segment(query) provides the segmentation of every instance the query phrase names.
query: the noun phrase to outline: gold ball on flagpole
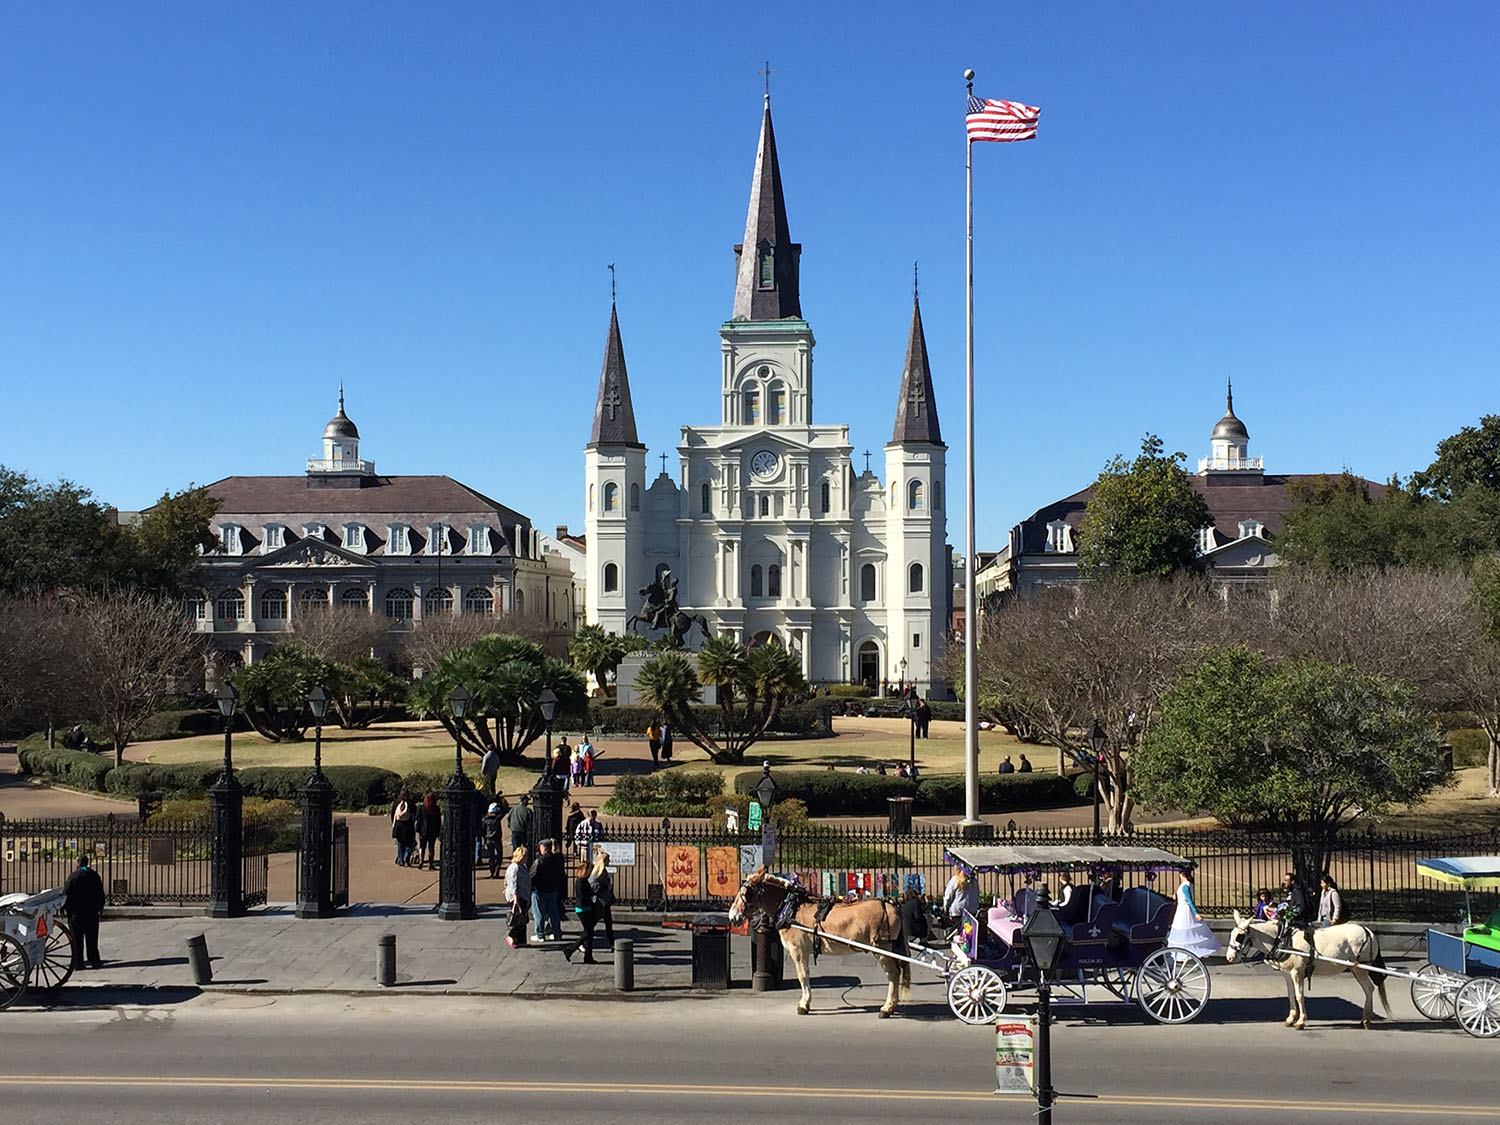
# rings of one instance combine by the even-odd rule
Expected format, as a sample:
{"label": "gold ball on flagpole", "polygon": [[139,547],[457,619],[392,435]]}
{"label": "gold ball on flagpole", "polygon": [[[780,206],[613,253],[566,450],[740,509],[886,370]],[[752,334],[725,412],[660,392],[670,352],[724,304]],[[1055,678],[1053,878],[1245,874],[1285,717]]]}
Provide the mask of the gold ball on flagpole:
{"label": "gold ball on flagpole", "polygon": [[966,81],[972,81],[975,76],[975,72],[971,69],[966,69],[963,76]]}

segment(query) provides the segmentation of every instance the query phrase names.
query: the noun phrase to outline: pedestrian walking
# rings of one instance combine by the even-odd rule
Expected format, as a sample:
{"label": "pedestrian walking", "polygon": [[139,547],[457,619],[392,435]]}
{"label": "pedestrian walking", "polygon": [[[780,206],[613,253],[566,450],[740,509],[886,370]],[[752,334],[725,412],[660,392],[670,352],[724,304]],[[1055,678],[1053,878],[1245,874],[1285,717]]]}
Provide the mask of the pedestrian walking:
{"label": "pedestrian walking", "polygon": [[534,814],[531,808],[531,799],[529,794],[522,794],[516,807],[507,816],[507,826],[510,837],[511,848],[514,849],[528,843],[530,837]]}
{"label": "pedestrian walking", "polygon": [[486,795],[493,796],[496,792],[496,781],[500,765],[500,756],[497,750],[492,747],[483,754],[481,765],[481,772],[484,778]]}
{"label": "pedestrian walking", "polygon": [[396,853],[395,864],[406,866],[411,862],[415,849],[415,811],[411,797],[407,790],[401,789],[392,810],[392,836],[396,843]]}
{"label": "pedestrian walking", "polygon": [[666,761],[672,760],[672,732],[668,721],[664,718],[661,724],[661,760]]}
{"label": "pedestrian walking", "polygon": [[589,964],[597,963],[593,955],[594,934],[598,921],[596,906],[590,879],[591,870],[589,864],[580,862],[577,867],[574,888],[574,912],[582,928],[582,936],[564,949],[565,960],[571,961],[572,955],[582,949],[584,953],[584,963]]}
{"label": "pedestrian walking", "polygon": [[86,960],[89,968],[97,969],[102,967],[98,944],[99,924],[106,898],[101,878],[92,868],[89,856],[81,854],[77,867],[67,878],[64,885],[65,896],[63,908],[72,937],[72,965],[74,969],[83,969]]}
{"label": "pedestrian walking", "polygon": [[415,813],[415,828],[419,846],[417,867],[429,866],[435,869],[437,865],[435,858],[437,845],[441,835],[441,814],[435,794],[429,790],[424,796]]}
{"label": "pedestrian walking", "polygon": [[614,932],[611,906],[614,900],[612,876],[608,869],[609,853],[600,847],[596,852],[590,874],[590,885],[593,890],[597,917],[603,924],[605,932],[605,947],[612,951],[614,947]]}
{"label": "pedestrian walking", "polygon": [[929,730],[931,719],[931,710],[927,700],[923,698],[918,704],[915,714],[916,724],[916,737],[924,739],[929,738]]}
{"label": "pedestrian walking", "polygon": [[578,802],[574,801],[570,806],[569,812],[564,824],[563,844],[567,847],[575,847],[577,828],[586,818]]}
{"label": "pedestrian walking", "polygon": [[600,755],[585,735],[580,743],[579,748],[583,780],[583,784],[588,787],[593,787],[597,759]]}
{"label": "pedestrian walking", "polygon": [[511,862],[507,868],[505,878],[504,896],[510,908],[507,942],[513,949],[527,944],[527,918],[532,891],[531,880],[527,861],[528,849],[523,845],[513,850]]}
{"label": "pedestrian walking", "polygon": [[548,932],[556,940],[563,940],[560,903],[567,879],[566,867],[556,841],[548,839],[539,842],[538,856],[531,866],[532,906],[535,941],[547,940]]}
{"label": "pedestrian walking", "polygon": [[571,763],[571,750],[564,736],[553,757],[549,767],[561,788],[565,797],[570,789]]}
{"label": "pedestrian walking", "polygon": [[646,735],[653,765],[659,764],[661,745],[661,728],[654,717],[646,729]]}
{"label": "pedestrian walking", "polygon": [[598,809],[589,809],[586,819],[580,820],[575,830],[574,841],[575,849],[580,860],[586,863],[591,861],[595,845],[603,839],[603,827],[598,818]]}
{"label": "pedestrian walking", "polygon": [[481,834],[488,861],[489,878],[493,879],[498,877],[500,858],[502,854],[505,820],[500,804],[496,802],[489,805],[481,823]]}

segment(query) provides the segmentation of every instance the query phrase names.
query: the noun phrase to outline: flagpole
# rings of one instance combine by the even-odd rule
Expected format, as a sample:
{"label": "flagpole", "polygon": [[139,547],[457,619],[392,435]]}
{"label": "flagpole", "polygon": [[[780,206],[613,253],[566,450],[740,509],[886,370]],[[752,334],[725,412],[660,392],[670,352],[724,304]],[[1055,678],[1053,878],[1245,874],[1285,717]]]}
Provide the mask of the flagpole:
{"label": "flagpole", "polygon": [[[973,234],[972,143],[966,130],[966,385],[966,555],[965,578],[965,814],[960,826],[966,836],[986,835],[979,813],[978,791],[977,630],[976,577],[977,563],[976,540],[974,388]],[[968,93],[972,97],[974,71],[968,68],[964,72]]]}

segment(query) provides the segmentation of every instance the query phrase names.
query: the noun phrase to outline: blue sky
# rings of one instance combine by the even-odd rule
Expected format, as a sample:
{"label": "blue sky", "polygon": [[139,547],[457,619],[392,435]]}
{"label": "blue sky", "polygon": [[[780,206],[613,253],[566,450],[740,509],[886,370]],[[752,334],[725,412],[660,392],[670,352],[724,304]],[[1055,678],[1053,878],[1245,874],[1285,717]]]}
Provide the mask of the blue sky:
{"label": "blue sky", "polygon": [[655,454],[674,448],[680,425],[718,422],[718,326],[728,315],[761,108],[763,59],[771,59],[773,109],[793,237],[802,243],[802,304],[816,335],[814,420],[850,423],[856,449],[879,452],[889,438],[908,325],[915,259],[957,511],[963,453],[964,67],[977,70],[976,93],[1043,107],[1037,142],[975,146],[979,545],[998,548],[1012,522],[1090,481],[1114,452],[1132,453],[1148,429],[1196,462],[1222,409],[1225,378],[1269,472],[1354,471],[1378,479],[1426,465],[1439,439],[1493,411],[1500,340],[1500,165],[1494,107],[1500,100],[1500,6],[1105,4],[975,6],[641,3],[606,5],[97,3],[0,7],[0,364],[7,406],[0,461],[46,480],[67,476],[124,509],[223,475],[296,473],[313,454],[342,380],[368,456],[386,473],[449,473],[529,514],[538,526],[583,525],[583,457],[608,320],[609,262],[618,264],[620,316],[641,436]]}

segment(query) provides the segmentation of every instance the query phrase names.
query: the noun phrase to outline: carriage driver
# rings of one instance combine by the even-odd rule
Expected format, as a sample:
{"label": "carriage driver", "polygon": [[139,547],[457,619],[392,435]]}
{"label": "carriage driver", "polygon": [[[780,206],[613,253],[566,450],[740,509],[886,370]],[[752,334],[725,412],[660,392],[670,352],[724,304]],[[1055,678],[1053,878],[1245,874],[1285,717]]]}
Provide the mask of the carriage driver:
{"label": "carriage driver", "polygon": [[1312,914],[1307,893],[1297,880],[1294,871],[1285,873],[1282,885],[1282,897],[1276,907],[1276,918],[1279,924],[1276,944],[1279,949],[1289,943],[1292,928],[1301,928],[1310,945],[1312,941],[1311,930]]}

